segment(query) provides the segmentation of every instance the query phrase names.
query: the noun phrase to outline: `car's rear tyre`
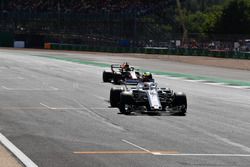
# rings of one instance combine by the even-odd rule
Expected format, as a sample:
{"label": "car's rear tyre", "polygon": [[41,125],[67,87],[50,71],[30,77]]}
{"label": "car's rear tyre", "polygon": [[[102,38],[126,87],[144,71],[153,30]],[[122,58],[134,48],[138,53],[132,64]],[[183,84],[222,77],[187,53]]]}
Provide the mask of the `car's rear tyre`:
{"label": "car's rear tyre", "polygon": [[181,92],[176,93],[174,94],[174,98],[172,107],[177,107],[179,109],[178,114],[183,115],[185,115],[187,111],[187,99],[185,94]]}
{"label": "car's rear tyre", "polygon": [[114,74],[113,80],[114,84],[119,85],[122,83],[122,75],[120,74]]}
{"label": "car's rear tyre", "polygon": [[110,72],[103,71],[103,82],[111,82],[113,75],[113,74],[114,73]]}
{"label": "car's rear tyre", "polygon": [[133,103],[133,97],[131,93],[127,92],[122,92],[120,96],[120,105],[119,107],[120,113],[128,115],[132,112],[133,108],[132,109]]}
{"label": "car's rear tyre", "polygon": [[121,87],[122,88],[111,88],[110,93],[110,103],[111,107],[119,107],[120,99],[120,95],[122,91],[123,91],[125,90]]}

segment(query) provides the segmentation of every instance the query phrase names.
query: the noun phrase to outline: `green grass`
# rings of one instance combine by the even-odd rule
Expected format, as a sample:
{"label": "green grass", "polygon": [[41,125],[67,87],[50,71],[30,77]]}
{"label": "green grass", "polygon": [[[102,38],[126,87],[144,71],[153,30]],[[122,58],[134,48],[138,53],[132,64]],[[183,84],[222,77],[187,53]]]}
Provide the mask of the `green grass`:
{"label": "green grass", "polygon": [[[166,72],[151,70],[144,69],[140,69],[140,71],[145,72],[147,71],[157,75],[169,76],[172,77],[183,78],[193,80],[204,80],[208,82],[221,83],[223,83],[227,85],[238,86],[250,86],[250,82],[238,80],[223,79],[215,77],[197,76],[192,74],[188,74],[171,72]],[[81,64],[90,65],[100,67],[110,67],[110,64],[102,63],[91,61],[87,61],[76,59],[71,58],[67,58],[52,56],[38,56],[40,57],[44,57],[52,59],[61,60],[66,61],[73,62]]]}

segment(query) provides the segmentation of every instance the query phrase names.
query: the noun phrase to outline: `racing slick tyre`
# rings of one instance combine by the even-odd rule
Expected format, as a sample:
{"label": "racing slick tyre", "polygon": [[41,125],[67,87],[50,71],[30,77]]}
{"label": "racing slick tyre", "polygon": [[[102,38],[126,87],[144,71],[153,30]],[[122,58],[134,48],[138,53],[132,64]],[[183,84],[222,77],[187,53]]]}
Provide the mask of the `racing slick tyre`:
{"label": "racing slick tyre", "polygon": [[103,82],[111,82],[113,75],[113,74],[114,73],[110,72],[103,71]]}
{"label": "racing slick tyre", "polygon": [[131,113],[133,108],[132,109],[133,101],[133,95],[131,93],[127,92],[122,92],[120,96],[120,105],[119,107],[120,113],[128,115]]}
{"label": "racing slick tyre", "polygon": [[175,93],[174,96],[173,105],[171,106],[176,107],[180,110],[179,111],[178,114],[181,115],[185,115],[187,110],[187,99],[185,94],[181,92],[177,92],[179,93]]}
{"label": "racing slick tyre", "polygon": [[120,97],[121,92],[125,90],[121,87],[122,88],[111,88],[110,93],[110,103],[111,107],[119,107]]}

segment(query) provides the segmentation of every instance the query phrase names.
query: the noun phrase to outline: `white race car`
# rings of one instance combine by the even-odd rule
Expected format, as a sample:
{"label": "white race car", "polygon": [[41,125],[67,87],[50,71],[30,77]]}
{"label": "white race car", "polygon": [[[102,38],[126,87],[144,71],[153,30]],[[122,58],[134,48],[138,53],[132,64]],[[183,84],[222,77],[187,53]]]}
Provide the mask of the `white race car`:
{"label": "white race car", "polygon": [[170,111],[184,116],[187,110],[187,99],[185,94],[181,92],[174,93],[172,89],[166,88],[159,88],[157,87],[157,83],[153,82],[141,82],[134,88],[128,89],[126,85],[124,86],[126,87],[117,87],[111,88],[110,93],[110,101],[111,107],[119,107],[120,112],[124,114],[129,114],[132,112],[138,111],[149,112],[156,112],[158,113],[164,111]]}

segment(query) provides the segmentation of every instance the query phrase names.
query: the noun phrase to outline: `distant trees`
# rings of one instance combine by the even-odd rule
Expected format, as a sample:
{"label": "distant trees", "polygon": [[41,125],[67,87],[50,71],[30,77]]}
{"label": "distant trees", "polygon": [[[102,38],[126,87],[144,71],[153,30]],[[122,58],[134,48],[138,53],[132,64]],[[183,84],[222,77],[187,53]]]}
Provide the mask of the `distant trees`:
{"label": "distant trees", "polygon": [[222,13],[220,17],[217,21],[215,27],[215,32],[219,33],[230,34],[250,34],[250,1],[248,0],[232,0],[223,8]]}
{"label": "distant trees", "polygon": [[206,8],[206,11],[202,12],[203,11],[198,11],[194,13],[189,13],[188,16],[188,24],[189,32],[192,33],[197,33],[206,34],[215,33],[216,29],[216,25],[219,21],[223,11],[222,12],[223,6],[221,5],[216,5],[209,8]]}
{"label": "distant trees", "polygon": [[183,7],[187,9],[188,11],[195,12],[199,11],[203,12],[205,11],[212,6],[217,4],[221,4],[225,1],[228,1],[226,0],[182,0]]}
{"label": "distant trees", "polygon": [[[187,0],[182,2],[183,11],[185,14],[185,22],[188,33],[208,34],[212,34],[216,33],[221,34],[250,34],[250,0],[210,0]],[[178,24],[178,11],[176,20]],[[184,26],[180,23],[179,21],[180,26]],[[177,8],[178,10],[178,5]]]}
{"label": "distant trees", "polygon": [[184,45],[188,42],[193,39],[205,40],[211,37],[212,38],[216,37],[223,40],[227,40],[235,38],[240,38],[244,36],[250,35],[250,0],[174,0],[176,1],[171,1],[161,10],[155,12],[153,17],[149,16],[154,20],[155,25],[155,31],[161,29],[162,34],[166,34],[167,38],[169,34],[174,34],[174,36],[179,38],[182,37],[182,44]]}
{"label": "distant trees", "polygon": [[178,4],[178,0],[176,0],[176,15],[175,19],[177,24],[177,26],[182,27],[182,29],[183,37],[187,38],[187,34],[196,34],[200,36],[204,36],[207,34],[214,32],[217,21],[221,14],[222,8],[222,2],[224,2],[224,0],[185,0],[181,1],[182,8],[180,8],[180,4]]}
{"label": "distant trees", "polygon": [[181,5],[180,0],[176,0],[178,15],[178,17],[176,17],[177,21],[181,24],[182,30],[183,32],[182,41],[184,44],[187,39],[188,35],[188,31],[186,27],[186,21],[187,21],[184,11],[182,9]]}

